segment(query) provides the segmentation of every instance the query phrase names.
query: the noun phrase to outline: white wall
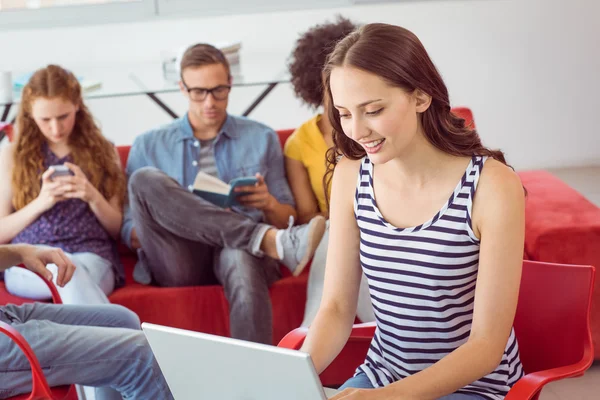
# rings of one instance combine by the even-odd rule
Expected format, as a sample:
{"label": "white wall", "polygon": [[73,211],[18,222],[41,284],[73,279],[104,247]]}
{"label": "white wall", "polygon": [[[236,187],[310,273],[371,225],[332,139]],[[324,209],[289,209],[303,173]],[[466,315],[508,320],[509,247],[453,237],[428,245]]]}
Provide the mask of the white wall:
{"label": "white wall", "polygon": [[[600,138],[596,116],[600,111],[600,54],[598,50],[600,2],[592,0],[449,0],[445,1],[420,1],[341,8],[206,18],[181,19],[41,30],[0,31],[0,69],[23,70],[54,62],[73,68],[92,66],[124,65],[140,62],[158,61],[161,51],[194,41],[213,41],[243,40],[243,55],[264,55],[284,62],[299,34],[314,24],[340,13],[358,22],[387,22],[401,25],[414,31],[421,39],[446,80],[453,105],[467,105],[473,109],[480,133],[488,146],[502,148],[515,168],[522,169],[600,164]],[[89,101],[90,106],[109,137],[119,143],[129,143],[134,136],[152,127],[169,121],[169,117],[145,96]],[[279,85],[252,114],[254,118],[269,124],[276,129],[295,127],[312,114],[293,97],[290,85]],[[232,94],[231,111],[239,114],[258,92],[259,88],[239,88]],[[160,96],[179,113],[184,113],[185,104],[178,94]]]}

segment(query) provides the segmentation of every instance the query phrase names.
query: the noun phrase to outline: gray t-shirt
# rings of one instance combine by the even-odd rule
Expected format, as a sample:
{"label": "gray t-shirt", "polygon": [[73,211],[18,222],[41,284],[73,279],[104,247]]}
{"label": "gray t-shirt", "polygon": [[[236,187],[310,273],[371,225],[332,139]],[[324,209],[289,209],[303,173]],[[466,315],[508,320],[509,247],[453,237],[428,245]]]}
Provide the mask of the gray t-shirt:
{"label": "gray t-shirt", "polygon": [[209,139],[211,140],[200,141],[201,146],[200,147],[198,164],[199,170],[213,176],[218,178],[218,171],[216,163],[215,156],[214,147],[215,139]]}

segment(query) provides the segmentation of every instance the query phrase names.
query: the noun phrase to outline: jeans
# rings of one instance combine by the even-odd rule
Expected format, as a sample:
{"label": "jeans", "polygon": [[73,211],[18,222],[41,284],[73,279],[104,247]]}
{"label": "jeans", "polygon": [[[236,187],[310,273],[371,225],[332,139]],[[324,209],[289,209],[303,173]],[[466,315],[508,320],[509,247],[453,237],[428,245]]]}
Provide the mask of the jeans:
{"label": "jeans", "polygon": [[219,282],[224,288],[225,295],[229,303],[231,336],[235,338],[272,345],[272,313],[269,292],[270,285],[280,278],[279,263],[271,258],[263,257],[260,246],[265,233],[272,227],[258,223],[243,215],[220,208],[204,200],[190,192],[160,170],[150,167],[144,167],[133,173],[129,181],[130,205],[135,228],[142,248],[138,252],[139,261],[136,267],[136,276],[144,276],[139,270],[148,272],[156,284],[169,287],[212,284]]}
{"label": "jeans", "polygon": [[[139,319],[134,313],[121,306],[110,305],[83,306],[31,303],[20,306],[10,305],[0,307],[0,320],[8,323],[22,334],[35,353],[50,386],[74,384],[115,389],[126,399],[173,399],[169,389],[144,335],[140,330]],[[4,335],[0,335],[0,399],[31,391],[31,373],[27,359],[15,343]],[[107,400],[100,389],[96,394],[97,400]]]}
{"label": "jeans", "polygon": [[[76,267],[74,274],[70,282],[63,287],[56,286],[64,304],[77,304],[88,305],[109,303],[107,296],[114,290],[115,282],[115,276],[111,262],[93,253],[86,252],[82,253],[66,254]],[[7,290],[14,295],[35,300],[47,300],[51,298],[50,290],[40,277],[28,270],[22,268],[14,267],[6,270],[4,278]],[[57,268],[55,264],[50,264],[46,266],[53,274],[56,285]]]}
{"label": "jeans", "polygon": [[[351,378],[344,383],[339,389],[339,391],[349,388],[370,389],[374,388],[370,381],[365,373],[362,372],[357,375]],[[481,396],[475,394],[459,393],[452,393],[454,394],[447,395],[440,398],[437,400],[485,400],[485,398]]]}
{"label": "jeans", "polygon": [[[315,318],[319,308],[323,292],[328,243],[329,233],[329,228],[328,228],[315,252],[310,269],[307,288],[307,299],[305,309],[304,318],[301,326],[306,327],[310,326]],[[371,303],[369,289],[366,277],[363,273],[360,285],[357,308],[357,316],[361,322],[370,322],[375,321],[375,317]],[[329,220],[326,225],[329,227]]]}

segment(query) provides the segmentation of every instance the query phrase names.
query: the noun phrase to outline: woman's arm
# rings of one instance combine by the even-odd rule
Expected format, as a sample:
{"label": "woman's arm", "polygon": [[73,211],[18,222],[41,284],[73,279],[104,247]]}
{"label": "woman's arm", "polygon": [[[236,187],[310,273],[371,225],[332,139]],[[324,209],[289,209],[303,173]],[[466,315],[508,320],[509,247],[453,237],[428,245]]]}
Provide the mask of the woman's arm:
{"label": "woman's arm", "polygon": [[37,219],[40,215],[48,209],[44,203],[37,198],[26,206],[15,213],[13,206],[12,180],[13,160],[12,161],[14,145],[10,144],[0,151],[0,243],[8,243],[24,229]]}
{"label": "woman's arm", "polygon": [[473,208],[473,222],[474,232],[481,238],[480,248],[479,267],[475,293],[474,312],[470,336],[467,342],[429,368],[384,388],[368,392],[355,390],[356,394],[349,395],[348,400],[361,399],[435,399],[452,393],[494,371],[501,361],[513,324],[516,310],[521,274],[524,239],[524,192],[519,177],[506,166],[494,160],[489,160],[486,164],[481,176]]}
{"label": "woman's arm", "polygon": [[302,162],[286,156],[285,159],[287,179],[289,183],[295,199],[296,209],[298,215],[297,224],[306,224],[313,218],[318,215],[324,215],[319,210],[318,202],[311,185],[308,171]]}
{"label": "woman's arm", "polygon": [[[118,240],[120,236],[120,232],[123,221],[123,208],[122,199],[113,196],[107,203],[103,196],[100,196],[101,199],[95,203],[90,202],[90,207],[104,228],[116,240]],[[114,150],[115,156],[115,162],[118,168],[118,171],[122,171],[123,168],[121,164],[120,157],[115,146]]]}
{"label": "woman's arm", "polygon": [[92,200],[89,203],[90,208],[97,218],[103,227],[115,240],[119,239],[121,226],[123,218],[122,207],[119,199],[115,196],[108,201],[98,192],[96,197]]}
{"label": "woman's arm", "polygon": [[361,277],[361,269],[359,259],[359,232],[353,211],[355,188],[360,165],[360,161],[352,161],[344,159],[336,167],[333,180],[330,234],[327,259],[323,294],[319,310],[305,340],[302,350],[310,354],[317,372],[320,373],[330,364],[343,348],[350,334],[356,313],[358,294]]}

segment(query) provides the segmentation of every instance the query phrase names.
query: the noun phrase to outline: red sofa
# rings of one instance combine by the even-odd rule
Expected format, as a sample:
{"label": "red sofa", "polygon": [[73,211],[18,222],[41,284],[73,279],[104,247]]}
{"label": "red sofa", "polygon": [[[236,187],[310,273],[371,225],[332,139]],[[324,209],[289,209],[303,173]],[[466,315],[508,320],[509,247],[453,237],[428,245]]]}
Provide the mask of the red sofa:
{"label": "red sofa", "polygon": [[[526,204],[526,233],[524,258],[536,261],[600,266],[600,209],[592,204],[579,193],[557,178],[543,170],[518,173],[529,193]],[[229,332],[228,305],[220,286],[200,286],[176,288],[164,288],[140,285],[132,280],[132,273],[136,258],[129,250],[122,250],[122,259],[126,272],[126,285],[109,296],[112,302],[126,306],[136,312],[142,321],[228,336]],[[275,345],[286,334],[299,326],[303,318],[308,272],[308,267],[298,278],[291,277],[287,269],[282,267],[283,278],[274,284],[270,290],[273,310],[273,339]],[[600,277],[595,282],[596,293],[593,298],[591,323],[596,359],[600,359]],[[0,304],[21,303],[28,300],[12,296],[4,290],[4,282],[0,282]],[[472,124],[472,115],[469,109],[461,108],[454,111]],[[119,152],[125,166],[129,147],[120,147]],[[278,132],[282,145],[292,132],[292,130]]]}

